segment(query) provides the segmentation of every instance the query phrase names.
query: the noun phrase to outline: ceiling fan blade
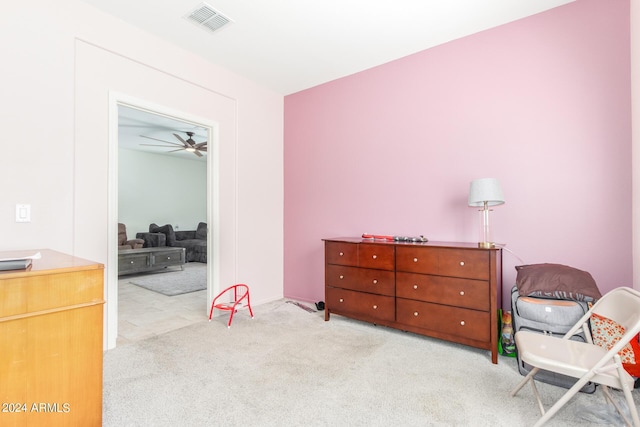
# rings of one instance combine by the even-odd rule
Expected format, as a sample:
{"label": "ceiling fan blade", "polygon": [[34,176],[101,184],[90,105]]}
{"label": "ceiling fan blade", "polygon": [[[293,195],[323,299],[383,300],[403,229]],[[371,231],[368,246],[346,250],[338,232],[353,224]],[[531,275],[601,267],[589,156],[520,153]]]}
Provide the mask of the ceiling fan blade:
{"label": "ceiling fan blade", "polygon": [[[167,145],[149,144],[139,144],[142,146],[163,147],[161,148],[174,148],[171,146]],[[184,147],[179,147],[176,151],[180,150],[184,150]]]}
{"label": "ceiling fan blade", "polygon": [[181,136],[175,133],[172,134],[182,143],[184,147],[191,147],[191,145],[184,140]]}
{"label": "ceiling fan blade", "polygon": [[185,140],[179,135],[173,132],[173,134],[182,144],[177,143],[143,135],[139,136],[145,138],[150,139],[161,142],[167,145],[151,144],[146,144],[142,143],[139,145],[143,146],[158,147],[170,149],[167,153],[171,153],[181,151],[190,151],[194,153],[197,157],[203,157],[202,152],[207,152],[207,141],[199,143],[195,143],[190,137],[189,140]]}
{"label": "ceiling fan blade", "polygon": [[161,140],[161,139],[150,137],[144,135],[140,135],[140,136],[145,138],[154,140],[159,141],[164,143],[169,144],[176,146],[182,147],[183,146],[179,144],[174,142]]}
{"label": "ceiling fan blade", "polygon": [[[119,122],[118,125],[119,127],[128,128],[140,128],[149,129],[151,125],[147,124],[131,124],[123,123]],[[170,128],[165,128],[168,129]]]}

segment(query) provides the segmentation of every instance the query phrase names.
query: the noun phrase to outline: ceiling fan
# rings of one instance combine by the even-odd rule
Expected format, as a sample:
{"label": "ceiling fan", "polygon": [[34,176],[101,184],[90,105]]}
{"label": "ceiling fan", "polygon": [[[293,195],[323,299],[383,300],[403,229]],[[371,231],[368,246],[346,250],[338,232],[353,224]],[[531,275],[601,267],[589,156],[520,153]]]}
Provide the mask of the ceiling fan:
{"label": "ceiling fan", "polygon": [[183,150],[194,153],[196,156],[201,157],[203,156],[202,152],[207,152],[207,141],[197,143],[193,140],[194,132],[187,131],[186,133],[188,137],[186,140],[176,133],[173,133],[174,137],[180,142],[165,141],[160,139],[143,135],[139,135],[142,137],[162,142],[169,145],[147,144],[142,144],[140,145],[149,146],[171,148],[175,148],[168,152],[174,152]]}

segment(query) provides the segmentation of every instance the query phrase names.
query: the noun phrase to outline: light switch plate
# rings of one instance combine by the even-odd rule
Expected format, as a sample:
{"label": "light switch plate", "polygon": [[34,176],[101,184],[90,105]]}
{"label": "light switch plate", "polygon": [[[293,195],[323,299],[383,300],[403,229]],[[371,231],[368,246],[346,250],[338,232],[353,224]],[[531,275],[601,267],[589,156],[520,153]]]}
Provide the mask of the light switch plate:
{"label": "light switch plate", "polygon": [[30,215],[31,211],[30,210],[31,208],[29,204],[17,204],[16,207],[16,222],[21,223],[31,222],[30,221]]}

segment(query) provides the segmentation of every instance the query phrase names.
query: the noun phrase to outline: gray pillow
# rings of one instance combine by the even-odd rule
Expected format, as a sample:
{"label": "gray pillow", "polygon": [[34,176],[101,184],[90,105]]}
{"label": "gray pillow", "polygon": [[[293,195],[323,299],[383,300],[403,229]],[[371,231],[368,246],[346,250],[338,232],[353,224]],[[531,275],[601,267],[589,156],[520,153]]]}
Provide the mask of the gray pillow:
{"label": "gray pillow", "polygon": [[517,271],[516,284],[519,294],[523,296],[527,296],[589,302],[593,302],[601,298],[601,294],[592,276],[588,272],[564,265],[544,263],[544,264],[523,265],[515,267]]}

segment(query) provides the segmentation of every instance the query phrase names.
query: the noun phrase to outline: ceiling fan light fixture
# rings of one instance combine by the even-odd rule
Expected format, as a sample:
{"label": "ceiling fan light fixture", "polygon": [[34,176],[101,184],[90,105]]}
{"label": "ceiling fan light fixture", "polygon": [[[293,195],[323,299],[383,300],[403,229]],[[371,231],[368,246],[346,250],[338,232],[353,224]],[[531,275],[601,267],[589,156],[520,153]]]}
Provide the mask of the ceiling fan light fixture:
{"label": "ceiling fan light fixture", "polygon": [[188,147],[184,149],[186,150],[184,151],[190,152],[194,152],[197,150],[193,147]]}

